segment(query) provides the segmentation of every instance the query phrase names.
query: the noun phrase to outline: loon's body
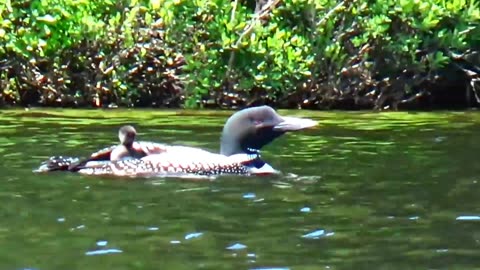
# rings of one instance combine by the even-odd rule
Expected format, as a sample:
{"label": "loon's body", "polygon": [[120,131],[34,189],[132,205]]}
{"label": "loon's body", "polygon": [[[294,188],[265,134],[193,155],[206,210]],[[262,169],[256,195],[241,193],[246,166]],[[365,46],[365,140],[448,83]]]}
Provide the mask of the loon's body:
{"label": "loon's body", "polygon": [[208,176],[226,174],[244,175],[257,174],[272,174],[277,172],[257,156],[246,154],[240,154],[229,156],[221,155],[190,147],[176,146],[167,146],[166,153],[149,155],[141,159],[128,159],[115,162],[105,163],[100,166],[94,166],[82,168],[79,172],[83,174],[96,175],[110,175],[136,177],[150,177],[154,176],[158,177],[173,176],[189,176],[193,175]]}
{"label": "loon's body", "polygon": [[[214,153],[193,147],[168,145],[144,142],[132,142],[132,149],[141,149],[142,156],[136,157],[127,153],[122,146],[112,146],[103,152],[110,152],[110,160],[92,165],[87,163],[82,166],[69,166],[69,170],[90,175],[108,175],[138,177],[161,176],[215,175],[224,174],[250,175],[255,174],[270,174],[278,172],[260,158],[259,152],[261,148],[286,132],[299,130],[314,126],[317,123],[311,120],[292,117],[283,117],[277,114],[271,107],[264,106],[245,109],[234,113],[227,121],[223,129],[221,138],[220,153]],[[69,162],[58,158],[50,163],[67,163]],[[98,156],[106,155],[93,154],[89,161],[98,160]],[[114,154],[117,150],[122,153],[119,158]],[[123,159],[123,154],[131,158]]]}

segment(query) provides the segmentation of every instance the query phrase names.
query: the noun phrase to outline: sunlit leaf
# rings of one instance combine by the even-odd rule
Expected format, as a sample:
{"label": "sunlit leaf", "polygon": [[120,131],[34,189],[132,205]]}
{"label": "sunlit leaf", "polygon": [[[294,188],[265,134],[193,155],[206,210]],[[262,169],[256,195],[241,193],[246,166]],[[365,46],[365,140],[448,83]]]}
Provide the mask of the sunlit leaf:
{"label": "sunlit leaf", "polygon": [[48,15],[37,17],[38,22],[39,21],[41,21],[49,23],[54,23],[56,22],[56,18],[51,15],[47,14]]}

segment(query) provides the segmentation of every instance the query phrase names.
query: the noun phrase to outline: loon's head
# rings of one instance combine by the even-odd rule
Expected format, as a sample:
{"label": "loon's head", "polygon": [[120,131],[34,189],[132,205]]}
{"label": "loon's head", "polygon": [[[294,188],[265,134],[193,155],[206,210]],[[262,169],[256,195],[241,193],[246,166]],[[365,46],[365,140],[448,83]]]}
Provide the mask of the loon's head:
{"label": "loon's head", "polygon": [[299,130],[311,127],[317,125],[316,121],[301,118],[280,116],[274,109],[268,106],[261,106],[244,109],[235,113],[229,118],[224,126],[221,138],[221,154],[228,156],[241,153],[251,153],[258,150],[286,132]]}
{"label": "loon's head", "polygon": [[126,126],[122,126],[119,130],[118,137],[120,141],[121,144],[127,147],[131,147],[135,139],[136,135],[136,131],[134,127],[129,125],[124,125]]}

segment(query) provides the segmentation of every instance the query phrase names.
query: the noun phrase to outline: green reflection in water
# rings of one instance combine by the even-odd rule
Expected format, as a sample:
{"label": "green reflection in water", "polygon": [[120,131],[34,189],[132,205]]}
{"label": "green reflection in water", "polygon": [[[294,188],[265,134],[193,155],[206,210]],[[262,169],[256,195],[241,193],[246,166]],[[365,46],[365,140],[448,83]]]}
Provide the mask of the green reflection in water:
{"label": "green reflection in water", "polygon": [[[472,112],[389,113],[281,111],[281,113],[314,118],[321,124],[317,128],[284,136],[265,148],[261,155],[274,167],[283,171],[285,175],[265,178],[221,177],[213,181],[195,181],[168,179],[154,179],[137,181],[87,177],[68,173],[34,174],[30,171],[51,155],[86,155],[117,140],[116,133],[120,125],[128,123],[137,125],[140,139],[196,146],[217,152],[222,125],[231,112],[128,110],[102,111],[78,110],[5,110],[0,112],[0,152],[3,156],[2,173],[0,236],[0,269],[246,269],[262,267],[287,267],[294,269],[473,269],[479,266],[480,223],[476,221],[456,221],[457,216],[480,216],[478,141],[480,114]],[[97,241],[107,241],[106,248],[122,250],[122,252],[87,257],[86,252],[99,249]],[[321,229],[334,234],[320,239],[306,239],[301,236]],[[225,249],[236,243],[247,245],[245,249],[233,251]],[[197,238],[185,239],[186,235],[197,232],[204,233]],[[308,206],[311,212],[299,211]]]}

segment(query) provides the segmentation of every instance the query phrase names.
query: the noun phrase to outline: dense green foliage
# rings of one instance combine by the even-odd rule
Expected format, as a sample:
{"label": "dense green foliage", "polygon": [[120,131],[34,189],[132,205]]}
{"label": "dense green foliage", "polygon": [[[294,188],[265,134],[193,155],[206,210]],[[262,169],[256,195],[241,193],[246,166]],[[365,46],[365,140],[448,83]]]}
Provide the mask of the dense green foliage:
{"label": "dense green foliage", "polygon": [[122,106],[240,106],[256,103],[269,103],[287,107],[306,107],[311,108],[348,107],[388,108],[442,95],[462,97],[461,102],[472,100],[476,93],[480,62],[480,4],[474,0],[382,0],[360,1],[308,0],[263,1],[199,0],[134,0],[112,1],[64,0],[4,0],[0,5],[0,80],[1,100],[6,103],[76,106],[91,104],[95,106],[115,104]]}

